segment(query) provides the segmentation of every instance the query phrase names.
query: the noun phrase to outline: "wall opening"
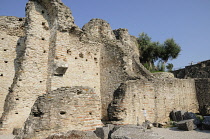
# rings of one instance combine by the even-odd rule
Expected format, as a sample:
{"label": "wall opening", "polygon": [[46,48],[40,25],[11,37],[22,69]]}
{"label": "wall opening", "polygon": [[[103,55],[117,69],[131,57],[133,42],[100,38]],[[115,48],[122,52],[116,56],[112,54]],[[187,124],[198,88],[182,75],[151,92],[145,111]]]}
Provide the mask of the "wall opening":
{"label": "wall opening", "polygon": [[65,115],[67,113],[64,111],[60,111],[60,115]]}

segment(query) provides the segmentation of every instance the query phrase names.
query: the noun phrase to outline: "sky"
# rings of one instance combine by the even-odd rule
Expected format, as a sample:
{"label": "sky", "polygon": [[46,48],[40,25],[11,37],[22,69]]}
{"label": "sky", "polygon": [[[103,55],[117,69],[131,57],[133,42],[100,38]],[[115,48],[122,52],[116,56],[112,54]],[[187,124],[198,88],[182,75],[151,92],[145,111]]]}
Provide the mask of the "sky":
{"label": "sky", "polygon": [[[140,33],[144,32],[148,34],[152,39],[152,41],[158,41],[162,44],[167,38],[172,38],[180,45],[182,50],[178,58],[168,62],[174,64],[174,69],[184,68],[182,67],[187,66],[192,62],[196,63],[210,59],[210,0],[62,0],[63,3],[70,8],[74,17],[76,24],[80,27],[87,23],[90,19],[94,18],[98,18],[106,20],[110,24],[112,29],[124,28],[128,29],[130,34],[137,37]],[[25,6],[28,0],[0,0],[0,16],[10,16],[25,17]]]}

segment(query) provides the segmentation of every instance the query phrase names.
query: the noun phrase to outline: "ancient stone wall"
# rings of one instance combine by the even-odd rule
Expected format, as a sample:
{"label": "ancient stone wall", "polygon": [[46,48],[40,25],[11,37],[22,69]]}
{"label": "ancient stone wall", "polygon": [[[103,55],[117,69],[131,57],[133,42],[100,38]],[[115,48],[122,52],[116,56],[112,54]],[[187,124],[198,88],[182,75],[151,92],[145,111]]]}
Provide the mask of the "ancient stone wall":
{"label": "ancient stone wall", "polygon": [[10,17],[3,16],[1,17],[0,18],[0,64],[0,78],[1,82],[0,87],[0,116],[2,115],[4,103],[9,90],[13,81],[14,76],[19,66],[18,65],[18,59],[19,55],[21,55],[24,50],[24,39],[26,38],[22,37],[25,35],[24,30],[24,26],[25,20],[24,18]]}
{"label": "ancient stone wall", "polygon": [[188,66],[187,66],[183,69],[181,69],[173,71],[175,77],[178,78],[210,78],[210,60],[206,60],[208,61],[204,61],[194,65]]}
{"label": "ancient stone wall", "polygon": [[70,130],[75,130],[90,131],[95,130],[95,127],[102,126],[100,114],[101,104],[100,96],[94,92],[94,90],[88,87],[63,87],[50,92],[49,93],[39,97],[36,101],[33,107],[29,117],[25,123],[24,128],[18,138],[45,138],[51,134],[61,132],[66,132]]}
{"label": "ancient stone wall", "polygon": [[206,79],[208,78],[203,78],[198,79],[195,79],[196,89],[197,98],[199,103],[199,110],[201,114],[205,115],[209,115],[210,113],[210,100],[209,102],[210,98],[210,78]]}
{"label": "ancient stone wall", "polygon": [[134,80],[128,81],[123,84],[116,90],[114,94],[114,98],[112,102],[109,106],[108,112],[110,120],[114,123],[127,124],[141,124],[145,119],[154,122],[165,122],[169,120],[169,114],[173,109],[182,110],[186,110],[192,112],[198,112],[198,102],[196,97],[196,93],[195,84],[194,80],[190,80],[168,79],[161,80],[154,80],[150,81],[142,80]]}

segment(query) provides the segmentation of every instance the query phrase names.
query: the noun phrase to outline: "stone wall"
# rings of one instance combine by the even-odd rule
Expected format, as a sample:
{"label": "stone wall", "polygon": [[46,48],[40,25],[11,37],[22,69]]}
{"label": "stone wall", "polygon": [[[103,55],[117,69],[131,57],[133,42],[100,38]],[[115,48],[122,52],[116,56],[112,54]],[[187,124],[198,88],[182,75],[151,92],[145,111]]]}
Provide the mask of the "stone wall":
{"label": "stone wall", "polygon": [[131,80],[124,83],[115,91],[113,100],[109,107],[108,111],[110,120],[114,123],[121,124],[141,124],[146,119],[152,122],[164,122],[169,121],[169,115],[171,111],[175,109],[180,110],[184,110],[192,112],[198,112],[198,103],[196,95],[195,83],[193,79],[191,80],[167,79],[159,80],[155,79],[150,81],[144,80]]}
{"label": "stone wall", "polygon": [[88,87],[63,87],[50,92],[49,93],[39,97],[32,108],[29,118],[25,122],[24,128],[18,138],[45,138],[51,134],[61,132],[66,132],[70,130],[75,130],[90,131],[95,130],[95,127],[102,126],[100,114],[101,104],[100,96],[94,92],[94,90]]}
{"label": "stone wall", "polygon": [[201,114],[206,115],[210,115],[210,100],[209,102],[210,98],[210,78],[206,79],[208,78],[202,78],[204,79],[199,78],[201,79],[195,79],[196,89],[197,97],[199,104],[199,110]]}
{"label": "stone wall", "polygon": [[194,65],[187,66],[183,69],[181,69],[173,71],[175,77],[178,78],[210,78],[210,60],[206,60],[208,61],[203,61]]}
{"label": "stone wall", "polygon": [[25,35],[24,31],[24,27],[25,19],[23,18],[19,18],[10,16],[11,17],[9,17],[4,16],[0,17],[0,64],[0,78],[1,82],[0,87],[0,117],[3,111],[4,102],[13,81],[14,76],[19,66],[18,65],[18,57],[24,50],[24,39],[26,38],[22,37]]}

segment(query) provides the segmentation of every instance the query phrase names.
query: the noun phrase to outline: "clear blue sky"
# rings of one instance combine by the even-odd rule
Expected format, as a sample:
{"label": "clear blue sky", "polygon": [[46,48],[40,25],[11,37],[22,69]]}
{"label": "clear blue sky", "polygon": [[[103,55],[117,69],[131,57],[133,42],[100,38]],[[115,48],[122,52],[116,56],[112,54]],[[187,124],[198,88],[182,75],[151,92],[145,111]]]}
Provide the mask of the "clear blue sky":
{"label": "clear blue sky", "polygon": [[[181,46],[182,50],[179,57],[176,60],[168,61],[174,64],[175,68],[177,68],[189,65],[190,62],[197,62],[206,60],[210,59],[210,0],[63,0],[64,4],[66,4],[71,10],[75,19],[75,23],[80,27],[81,27],[91,19],[94,18],[100,18],[105,20],[111,25],[112,29],[124,28],[128,29],[130,34],[136,36],[142,32],[146,33],[151,37],[153,41],[159,41],[162,43],[168,38],[174,38],[177,43]],[[25,16],[25,7],[27,0],[1,0],[0,7],[0,15],[23,17]]]}

